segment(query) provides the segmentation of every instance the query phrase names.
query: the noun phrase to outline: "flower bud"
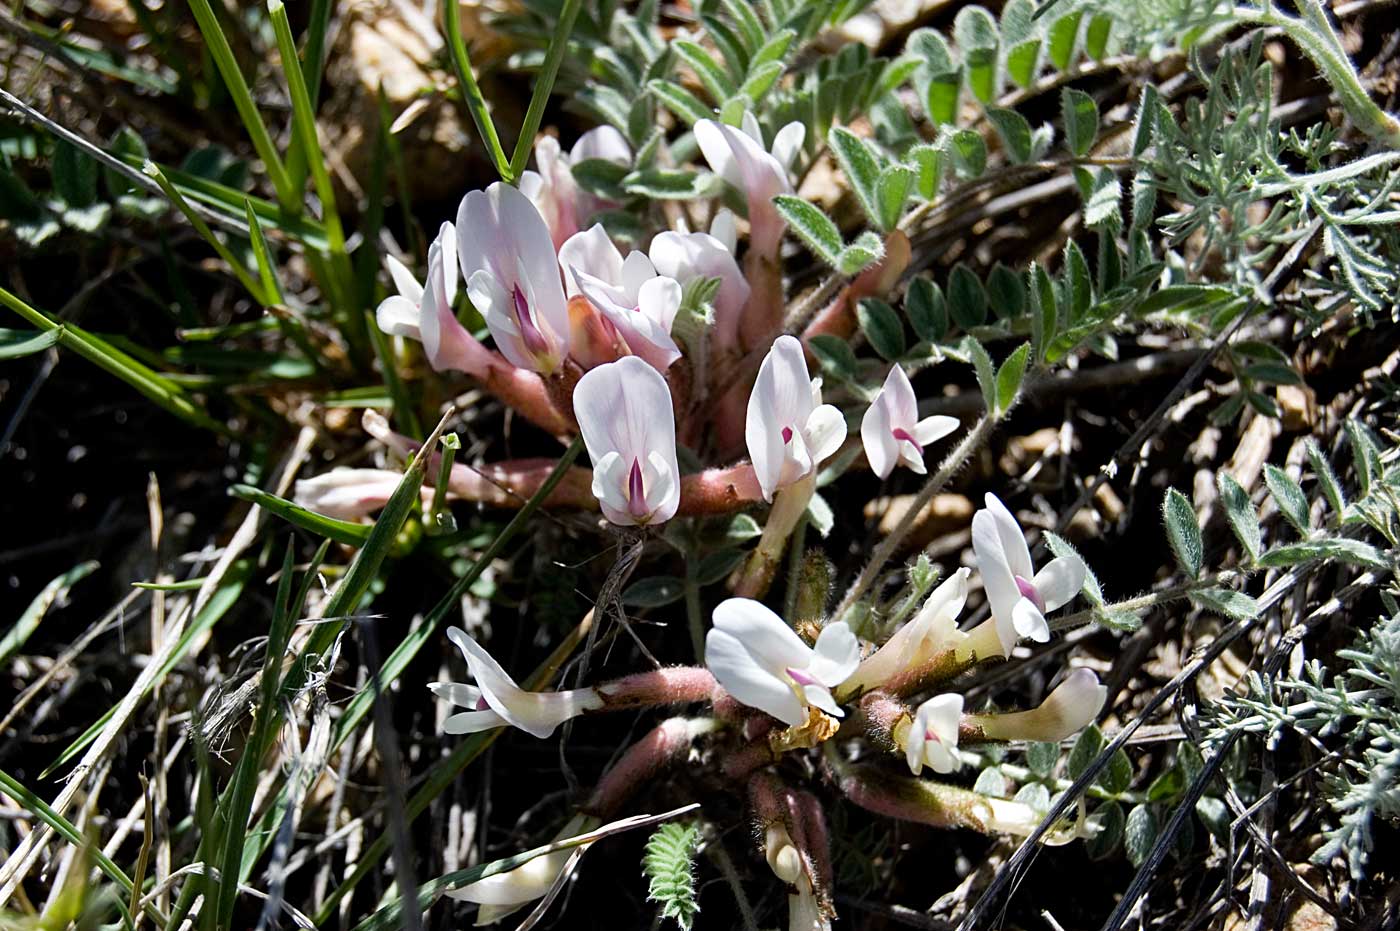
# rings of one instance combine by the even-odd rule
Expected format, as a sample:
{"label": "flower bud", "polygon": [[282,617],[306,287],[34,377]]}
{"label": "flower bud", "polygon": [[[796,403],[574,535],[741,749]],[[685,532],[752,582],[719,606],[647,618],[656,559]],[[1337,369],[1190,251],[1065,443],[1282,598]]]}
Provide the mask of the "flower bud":
{"label": "flower bud", "polygon": [[1019,713],[969,715],[965,723],[979,729],[988,740],[1008,740],[1060,741],[1076,733],[1095,719],[1106,701],[1107,689],[1090,669],[1080,668],[1070,673],[1051,693],[1038,708]]}

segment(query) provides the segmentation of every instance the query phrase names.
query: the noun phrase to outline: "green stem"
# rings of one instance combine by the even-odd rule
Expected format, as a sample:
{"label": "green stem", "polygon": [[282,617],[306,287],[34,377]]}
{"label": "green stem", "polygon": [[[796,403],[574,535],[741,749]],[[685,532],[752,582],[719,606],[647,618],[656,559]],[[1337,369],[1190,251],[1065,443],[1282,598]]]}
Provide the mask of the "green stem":
{"label": "green stem", "polygon": [[458,0],[442,0],[441,11],[446,33],[446,40],[457,75],[462,95],[483,142],[502,180],[513,183],[515,176],[507,158],[481,91],[474,76],[470,59],[462,37]]}
{"label": "green stem", "polygon": [[294,185],[275,147],[216,15],[208,0],[189,0],[189,4],[206,43],[254,147],[277,193],[278,200],[284,210],[293,215],[301,214],[299,191]]}
{"label": "green stem", "polygon": [[1301,5],[1306,17],[1296,17],[1281,13],[1271,7],[1265,10],[1248,7],[1235,7],[1233,17],[1240,22],[1278,28],[1294,42],[1314,63],[1328,80],[1347,114],[1360,130],[1378,142],[1392,149],[1400,149],[1400,120],[1385,111],[1367,93],[1354,66],[1340,46],[1323,10],[1316,7],[1316,0],[1305,0]]}
{"label": "green stem", "polygon": [[542,66],[536,77],[532,95],[510,163],[508,180],[518,181],[527,164],[535,136],[538,131],[548,99],[557,77],[576,20],[581,8],[582,0],[564,0],[563,7]]}

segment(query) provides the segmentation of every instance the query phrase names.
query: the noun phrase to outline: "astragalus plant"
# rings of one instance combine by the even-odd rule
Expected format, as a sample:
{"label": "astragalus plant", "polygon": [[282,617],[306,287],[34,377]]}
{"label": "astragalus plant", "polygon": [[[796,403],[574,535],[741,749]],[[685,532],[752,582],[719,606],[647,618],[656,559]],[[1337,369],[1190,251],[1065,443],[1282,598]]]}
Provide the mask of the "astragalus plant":
{"label": "astragalus plant", "polygon": [[[1087,2],[922,5],[804,0],[420,4],[132,3],[98,15],[83,4],[21,4],[0,22],[8,39],[0,194],[17,271],[0,296],[27,328],[1,331],[0,355],[35,379],[3,435],[15,462],[58,441],[23,425],[56,361],[71,353],[137,392],[152,418],[78,457],[176,450],[139,489],[130,560],[102,574],[132,589],[95,627],[60,630],[58,603],[98,566],[66,567],[0,635],[0,661],[16,695],[0,718],[0,903],[5,927],[410,928],[557,921],[564,927],[936,927],[1277,925],[1309,908],[1347,926],[1396,906],[1376,859],[1397,819],[1395,374],[1400,212],[1396,45],[1360,28],[1379,4]],[[182,152],[194,116],[215,129],[224,144]]]}

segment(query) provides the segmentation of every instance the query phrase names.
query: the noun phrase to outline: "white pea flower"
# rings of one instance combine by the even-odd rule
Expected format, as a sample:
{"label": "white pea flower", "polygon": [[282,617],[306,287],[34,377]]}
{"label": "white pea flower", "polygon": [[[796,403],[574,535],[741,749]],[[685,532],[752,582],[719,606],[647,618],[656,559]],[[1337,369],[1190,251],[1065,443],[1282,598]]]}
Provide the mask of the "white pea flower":
{"label": "white pea flower", "polygon": [[978,715],[972,716],[971,723],[979,727],[988,738],[1002,740],[1060,741],[1075,734],[1096,719],[1107,698],[1107,687],[1101,684],[1093,671],[1086,668],[1076,668],[1046,698],[1039,707],[1028,711]]}
{"label": "white pea flower", "polygon": [[[527,904],[545,897],[561,879],[573,860],[587,850],[589,843],[572,848],[563,848],[534,858],[511,870],[486,877],[456,890],[447,891],[447,895],[455,899],[481,905],[475,922],[477,926],[493,924]],[[554,838],[555,842],[585,834],[598,827],[599,818],[577,813]]]}
{"label": "white pea flower", "polygon": [[930,595],[913,619],[899,629],[875,652],[863,660],[853,676],[844,684],[843,693],[876,688],[896,678],[906,671],[920,668],[939,655],[959,645],[967,636],[957,628],[957,618],[967,599],[970,570],[962,567],[938,586]]}
{"label": "white pea flower", "polygon": [[335,468],[325,473],[296,481],[293,497],[294,503],[323,515],[342,520],[354,520],[364,517],[385,505],[403,478],[403,474],[391,470],[367,468]]}
{"label": "white pea flower", "polygon": [[986,508],[977,512],[972,520],[972,541],[977,564],[983,579],[1003,654],[1009,657],[1016,642],[1025,636],[1040,642],[1048,641],[1050,632],[1044,615],[1071,601],[1084,585],[1087,570],[1082,560],[1074,556],[1056,557],[1036,573],[1022,530],[1008,509],[993,494],[985,495]]}
{"label": "white pea flower", "polygon": [[613,204],[578,188],[572,173],[573,166],[587,159],[601,159],[625,166],[632,163],[632,151],[624,136],[614,127],[605,125],[583,133],[568,154],[563,153],[556,138],[542,135],[535,144],[535,160],[538,171],[526,171],[521,176],[519,188],[535,205],[549,228],[554,246],[559,247],[598,212]]}
{"label": "white pea flower", "polygon": [[954,417],[936,415],[919,420],[915,393],[906,374],[900,366],[895,365],[890,371],[880,391],[862,419],[861,434],[863,445],[872,470],[881,479],[886,479],[897,465],[902,464],[918,474],[927,474],[922,452],[924,447],[948,435],[958,428],[960,422]]}
{"label": "white pea flower", "polygon": [[844,417],[835,406],[821,403],[821,380],[810,378],[801,342],[791,335],[783,335],[776,340],[762,364],[748,402],[745,435],[747,446],[760,487],[766,500],[771,502],[776,491],[811,474],[820,463],[838,450],[847,433]]}
{"label": "white pea flower", "polygon": [[761,603],[750,599],[734,598],[720,603],[713,613],[714,626],[706,636],[705,663],[721,686],[738,701],[794,726],[806,722],[810,706],[837,717],[843,714],[830,692],[846,680],[859,664],[859,648],[856,638],[844,621],[825,626],[813,647],[809,647],[782,619]]}
{"label": "white pea flower", "polygon": [[956,753],[964,701],[962,694],[948,693],[935,696],[925,701],[917,708],[905,742],[906,759],[912,773],[918,775],[924,765],[936,772],[942,774],[955,772],[961,765]]}
{"label": "white pea flower", "polygon": [[543,218],[528,198],[512,186],[496,181],[485,190],[468,192],[459,206],[456,228],[458,257],[470,300],[483,317],[502,354],[516,367],[551,374],[568,354],[570,329],[564,293],[560,280],[554,246]]}
{"label": "white pea flower", "polygon": [[695,139],[711,169],[728,183],[744,193],[747,200],[751,247],[764,256],[775,257],[786,225],[773,204],[773,197],[793,192],[790,174],[792,164],[805,139],[805,127],[799,122],[789,123],[776,132],[770,152],[764,148],[760,126],[752,113],[745,112],[740,129],[711,120],[699,120],[694,127]]}
{"label": "white pea flower", "polygon": [[717,345],[728,346],[737,342],[739,321],[750,294],[750,287],[733,255],[734,231],[732,214],[721,210],[709,233],[664,231],[654,237],[649,248],[649,256],[658,273],[676,279],[683,287],[697,278],[718,278],[720,283],[714,302],[714,337]]}
{"label": "white pea flower", "polygon": [[427,277],[425,284],[420,284],[409,269],[391,255],[385,260],[398,293],[383,300],[376,310],[376,324],[386,334],[406,337],[421,342],[430,365],[436,371],[454,370],[469,371],[476,367],[469,358],[482,352],[482,347],[458,321],[453,310],[458,281],[457,239],[453,223],[445,222],[429,248]]}
{"label": "white pea flower", "polygon": [[617,331],[631,351],[662,371],[681,357],[681,351],[671,336],[671,330],[682,300],[682,285],[673,278],[660,275],[646,254],[634,250],[624,259],[600,223],[587,230],[576,234],[559,249],[559,264],[563,267],[568,294],[581,293]]}
{"label": "white pea flower", "polygon": [[562,723],[587,711],[602,707],[603,701],[593,689],[586,688],[554,692],[532,692],[521,689],[489,653],[463,630],[452,626],[446,633],[462,652],[476,685],[457,683],[433,683],[428,687],[438,696],[468,710],[456,713],[446,719],[442,729],[449,734],[467,734],[508,725],[516,727],[538,738],[547,738]]}
{"label": "white pea flower", "polygon": [[574,391],[574,410],[594,468],[592,489],[607,519],[624,526],[662,523],[674,516],[681,498],[671,394],[663,376],[638,357],[625,357],[615,362],[599,365],[583,375]]}

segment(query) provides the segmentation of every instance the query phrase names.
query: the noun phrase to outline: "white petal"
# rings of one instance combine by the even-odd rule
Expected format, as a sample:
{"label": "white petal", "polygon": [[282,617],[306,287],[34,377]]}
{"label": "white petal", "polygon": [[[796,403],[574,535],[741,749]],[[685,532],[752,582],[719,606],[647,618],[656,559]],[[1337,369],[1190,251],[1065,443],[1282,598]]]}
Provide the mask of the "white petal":
{"label": "white petal", "polygon": [[1012,613],[1012,626],[1017,634],[1021,637],[1031,639],[1037,642],[1047,642],[1050,637],[1050,632],[1047,622],[1038,607],[1028,598],[1023,597],[1016,603]]}
{"label": "white petal", "polygon": [[771,150],[773,156],[785,170],[791,170],[793,163],[805,140],[805,126],[800,122],[794,121],[784,126],[776,133]]}
{"label": "white petal", "polygon": [[462,683],[452,682],[435,682],[428,684],[428,688],[436,696],[460,707],[476,710],[478,702],[481,697],[481,690],[474,686]]}
{"label": "white petal", "polygon": [[416,305],[422,300],[423,288],[411,271],[392,255],[386,255],[386,264],[399,295]]}
{"label": "white petal", "polygon": [[1013,612],[1022,596],[1006,558],[994,516],[989,511],[979,510],[972,518],[972,540],[975,556],[1005,655],[1009,656],[1016,639],[1013,623]]}
{"label": "white petal", "polygon": [[781,673],[788,668],[806,669],[811,661],[813,652],[779,616],[760,602],[745,598],[732,598],[720,603],[713,612],[714,629],[723,631],[739,639],[754,659],[775,674]]}
{"label": "white petal", "polygon": [[693,130],[696,142],[712,171],[733,186],[743,190],[743,180],[740,175],[733,150],[723,128],[713,120],[700,120],[695,123]]}
{"label": "white petal", "polygon": [[790,725],[802,724],[806,717],[801,703],[788,683],[758,664],[737,636],[714,627],[707,633],[705,648],[705,663],[720,685],[739,702],[762,711]]}
{"label": "white petal", "polygon": [[921,446],[927,446],[956,431],[960,427],[960,422],[957,418],[941,415],[934,415],[917,422],[912,432],[917,443]]}
{"label": "white petal", "polygon": [[809,448],[814,466],[819,464],[838,451],[848,435],[845,419],[839,409],[832,405],[824,404],[816,408],[809,417],[805,425],[804,436]]}
{"label": "white petal", "polygon": [[710,223],[709,235],[721,243],[731,255],[735,252],[737,244],[737,230],[735,214],[727,208],[720,208]]}
{"label": "white petal", "polygon": [[1056,557],[1035,575],[1033,583],[1047,611],[1053,611],[1071,601],[1083,588],[1087,574],[1087,568],[1081,559],[1072,555]]}
{"label": "white petal", "polygon": [[296,482],[292,499],[298,505],[328,516],[343,520],[356,520],[382,507],[393,493],[403,476],[395,471],[376,469],[336,468],[326,473]]}
{"label": "white petal", "polygon": [[393,295],[381,302],[376,310],[376,323],[380,330],[388,335],[399,336],[421,341],[419,306],[406,297]]}
{"label": "white petal", "polygon": [[739,128],[744,134],[761,146],[763,143],[763,136],[761,127],[755,114],[750,110],[745,110],[741,117]]}
{"label": "white petal", "polygon": [[571,151],[571,162],[575,163],[587,159],[598,158],[621,164],[629,164],[632,159],[632,150],[623,134],[613,126],[605,124],[589,131],[580,136]]}
{"label": "white petal", "polygon": [[494,710],[487,709],[483,710],[473,710],[454,713],[443,721],[443,733],[451,735],[465,735],[509,726],[509,722]]}
{"label": "white petal", "polygon": [[1036,726],[1045,730],[1035,739],[1047,741],[1062,740],[1078,732],[1094,720],[1102,709],[1107,697],[1107,688],[1099,683],[1097,676],[1090,669],[1078,668],[1069,674],[1061,684],[1054,689],[1035,713]]}
{"label": "white petal", "polygon": [[749,453],[765,499],[770,501],[782,480],[790,454],[782,435],[784,428],[800,432],[805,426],[812,410],[810,382],[800,341],[785,334],[777,339],[762,363],[748,402],[745,437]]}
{"label": "white petal", "polygon": [[584,711],[601,706],[602,702],[591,689],[578,689],[564,692],[538,693],[522,691],[493,657],[460,628],[448,628],[448,637],[459,647],[467,661],[471,673],[491,709],[512,725],[540,738],[548,737],[562,722]]}
{"label": "white petal", "polygon": [[913,775],[919,775],[924,765],[924,757],[925,731],[919,727],[916,719],[910,725],[905,744],[906,761]]}
{"label": "white petal", "polygon": [[834,717],[844,717],[844,712],[836,702],[829,690],[825,686],[813,683],[802,686],[803,696],[807,704],[820,710],[825,713]]}
{"label": "white petal", "polygon": [[826,625],[821,631],[814,646],[812,659],[806,672],[827,688],[834,688],[842,684],[854,673],[860,662],[860,650],[858,640],[844,621]]}
{"label": "white petal", "polygon": [[601,224],[596,224],[588,229],[572,235],[559,249],[558,262],[563,271],[567,294],[572,296],[580,292],[574,273],[575,268],[611,285],[620,285],[624,261],[620,252]]}
{"label": "white petal", "polygon": [[622,455],[615,450],[608,452],[594,464],[591,490],[609,521],[625,526],[635,525],[636,521],[629,511],[626,485],[630,469],[630,461],[624,462]]}
{"label": "white petal", "polygon": [[899,459],[899,443],[893,436],[888,403],[883,389],[862,417],[860,433],[864,450],[873,473],[882,480],[888,478]]}
{"label": "white petal", "polygon": [[652,483],[647,487],[646,492],[648,504],[654,509],[650,519],[653,524],[669,521],[676,513],[680,500],[680,482],[679,469],[674,452],[669,457],[660,451],[653,450],[647,457],[653,471]]}
{"label": "white petal", "polygon": [[[592,461],[597,465],[613,452],[620,454],[622,466],[629,470],[634,459],[649,464],[653,453],[659,454],[670,476],[679,477],[671,394],[664,378],[651,366],[639,358],[629,356],[594,368],[581,377],[574,393],[575,414]],[[648,500],[654,506],[669,505],[670,490],[665,501]]]}
{"label": "white petal", "polygon": [[1034,577],[1034,570],[1023,532],[1013,515],[995,495],[987,493],[984,498],[987,511],[993,516],[1004,554],[1009,567],[1013,574],[1029,581]]}

